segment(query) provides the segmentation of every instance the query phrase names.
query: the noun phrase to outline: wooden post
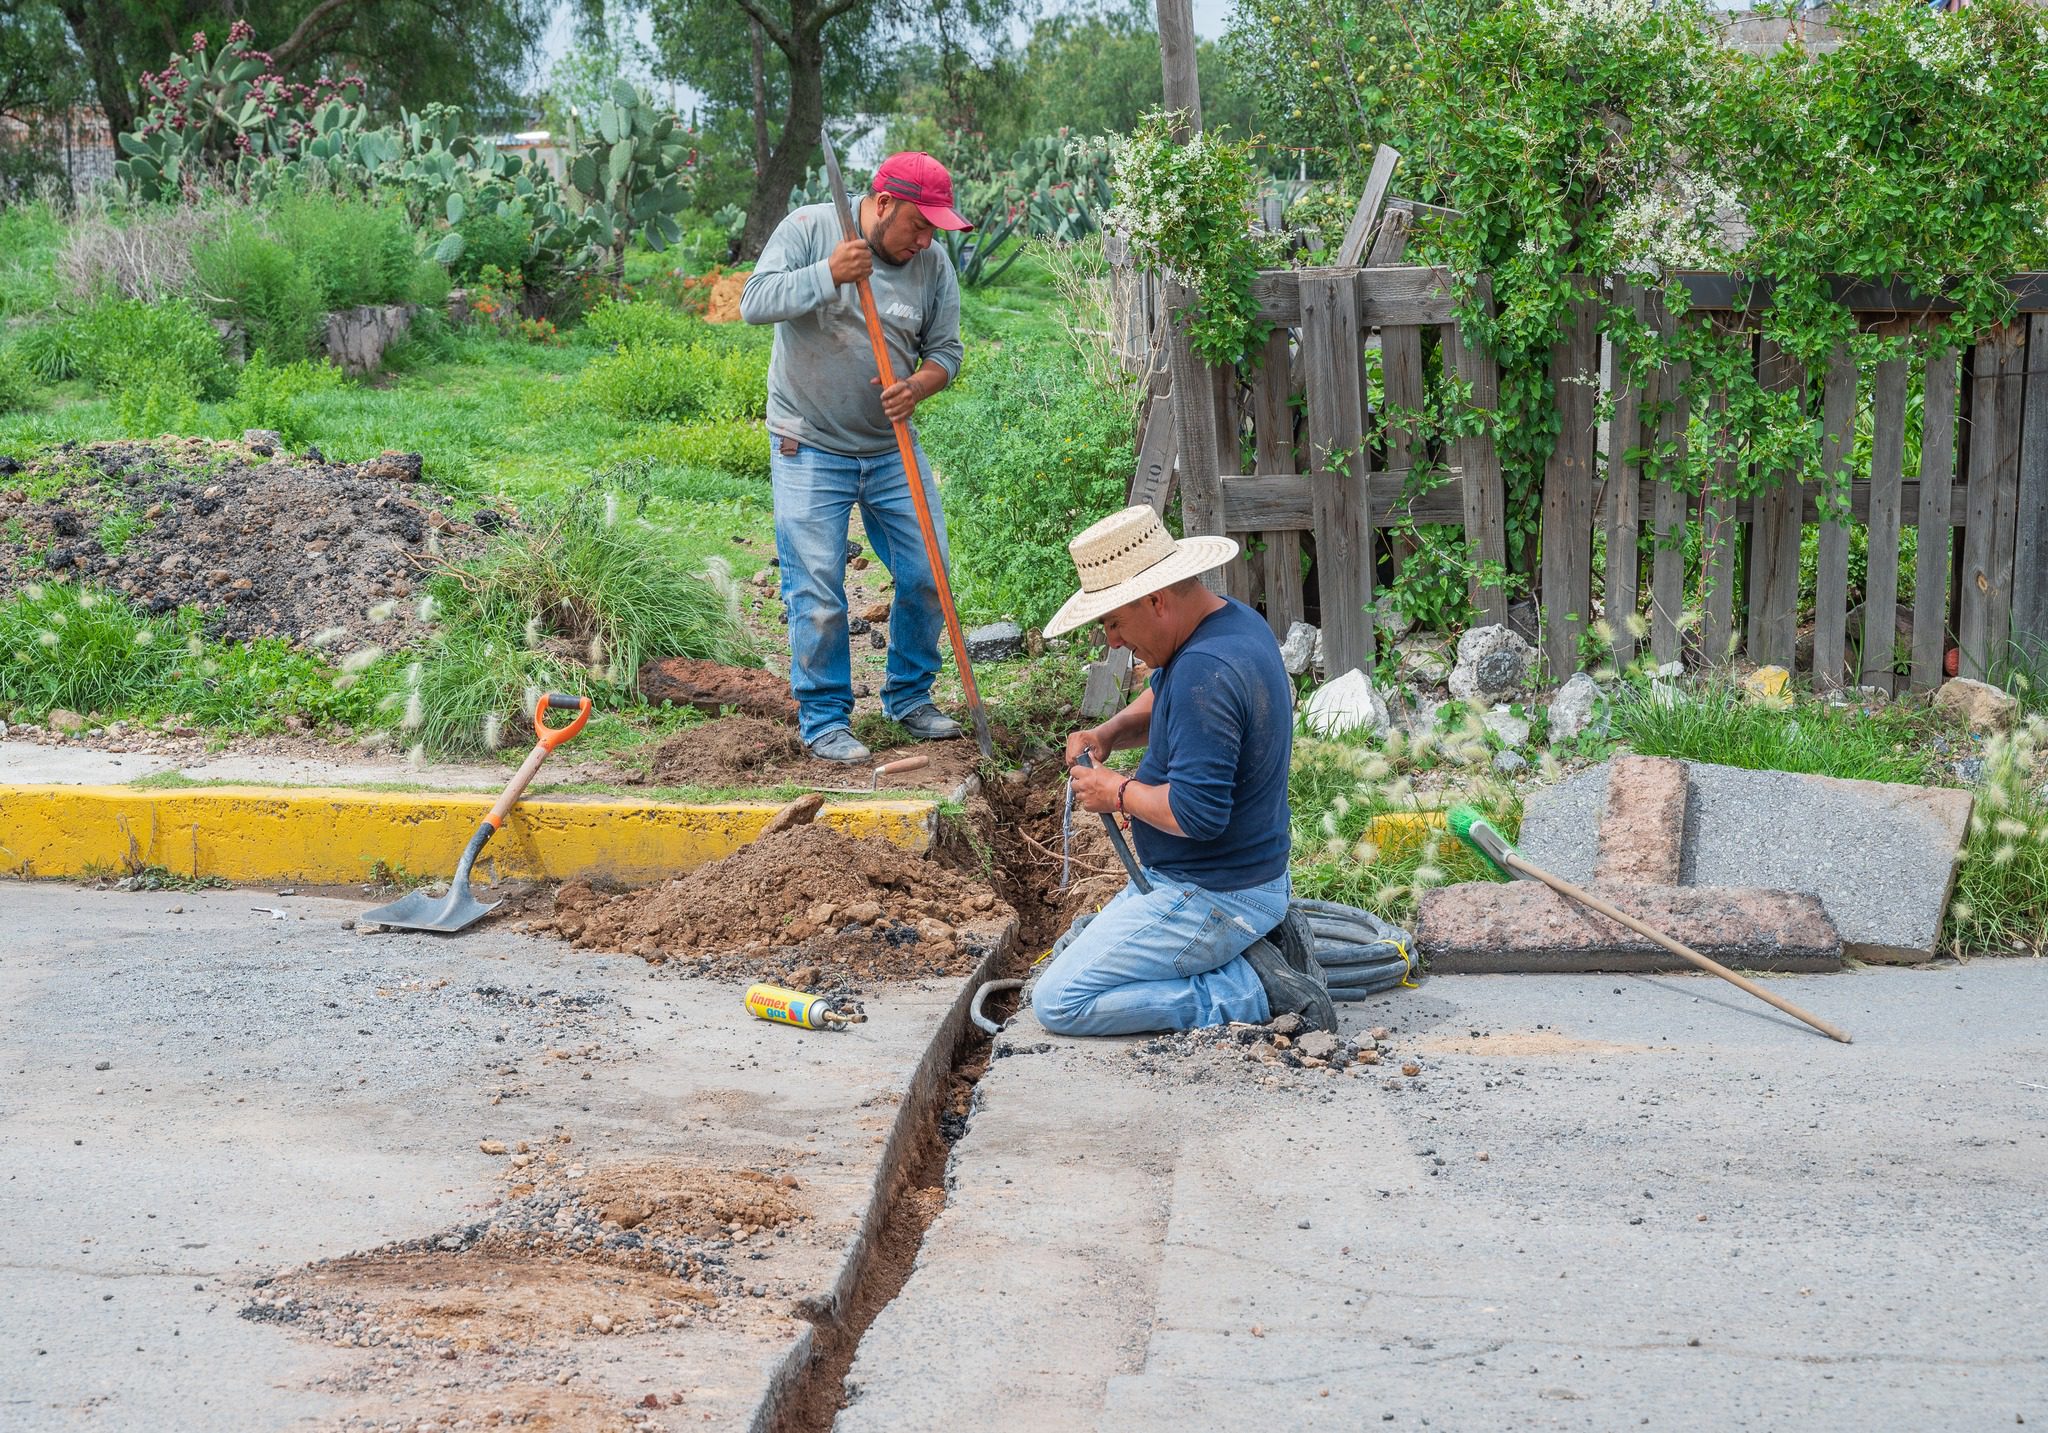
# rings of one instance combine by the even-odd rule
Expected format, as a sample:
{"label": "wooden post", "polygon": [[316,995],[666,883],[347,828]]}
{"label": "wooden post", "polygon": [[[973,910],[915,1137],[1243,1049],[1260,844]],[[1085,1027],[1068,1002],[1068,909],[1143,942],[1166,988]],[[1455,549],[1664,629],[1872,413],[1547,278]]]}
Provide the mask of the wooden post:
{"label": "wooden post", "polygon": [[1917,514],[1917,557],[1910,685],[1916,690],[1929,691],[1942,685],[1949,605],[1950,511],[1955,474],[1959,354],[1953,349],[1930,350],[1926,360],[1924,386],[1925,397]]}
{"label": "wooden post", "polygon": [[2018,488],[2020,369],[2024,355],[2024,328],[2017,324],[1998,327],[1980,337],[1974,351],[1971,393],[1967,504],[1962,561],[1955,579],[1962,596],[1958,635],[1959,676],[1983,680],[2003,654],[2010,632],[2012,559]]}
{"label": "wooden post", "polygon": [[1327,673],[1339,676],[1355,667],[1370,670],[1373,656],[1372,606],[1373,590],[1372,520],[1368,482],[1371,461],[1364,439],[1363,359],[1358,329],[1359,305],[1352,272],[1303,271],[1299,278],[1302,355],[1307,388],[1311,503]]}
{"label": "wooden post", "polygon": [[[1659,664],[1681,661],[1687,512],[1684,496],[1673,474],[1686,466],[1689,407],[1683,389],[1689,378],[1689,366],[1680,364],[1665,373],[1659,392],[1658,447],[1661,462],[1670,464],[1660,475],[1654,491],[1653,528],[1655,548],[1652,559],[1652,654]],[[1659,332],[1667,338],[1675,335],[1676,319],[1660,299],[1654,312]]]}
{"label": "wooden post", "polygon": [[[1614,659],[1618,668],[1626,668],[1636,657],[1636,639],[1629,625],[1638,608],[1640,572],[1639,550],[1642,417],[1648,390],[1629,377],[1630,357],[1625,340],[1614,336],[1609,343],[1608,388],[1614,399],[1607,458],[1605,500],[1606,567],[1604,593],[1605,618],[1612,629]],[[1613,305],[1644,318],[1646,297],[1640,289],[1618,282]]]}
{"label": "wooden post", "polygon": [[1599,301],[1587,289],[1586,296],[1572,300],[1564,331],[1552,349],[1551,368],[1560,428],[1544,477],[1541,564],[1541,637],[1550,680],[1559,681],[1579,668],[1579,638],[1589,627],[1591,602],[1592,464],[1595,441],[1599,347]]}
{"label": "wooden post", "polygon": [[[1848,549],[1849,545],[1848,470],[1853,442],[1858,378],[1856,363],[1845,345],[1838,345],[1830,355],[1823,388],[1823,468],[1830,477],[1820,491],[1820,528],[1817,558],[1813,679],[1817,691],[1841,687],[1847,671],[1846,616],[1848,601]],[[1842,505],[1838,511],[1831,500],[1839,491]]]}
{"label": "wooden post", "polygon": [[[1467,546],[1475,560],[1504,572],[1506,561],[1505,530],[1505,495],[1496,446],[1490,428],[1498,402],[1498,368],[1491,354],[1479,348],[1454,322],[1441,328],[1443,360],[1447,374],[1469,388],[1471,408],[1482,415],[1487,431],[1456,439],[1456,454],[1462,477],[1462,503]],[[1483,624],[1505,623],[1508,605],[1502,586],[1473,579],[1471,600]],[[1483,276],[1476,282],[1475,301],[1484,313],[1491,314],[1492,304],[1488,282]]]}
{"label": "wooden post", "polygon": [[1398,152],[1383,144],[1377,147],[1364,191],[1338,248],[1334,262],[1338,267],[1355,267],[1362,262],[1390,188],[1394,170],[1400,158]]}
{"label": "wooden post", "polygon": [[1861,682],[1893,694],[1899,689],[1894,670],[1897,628],[1898,563],[1902,521],[1902,477],[1908,373],[1904,357],[1879,362],[1874,375],[1870,512],[1867,527],[1867,552]]}
{"label": "wooden post", "polygon": [[[1767,485],[1755,500],[1750,557],[1748,655],[1758,665],[1777,665],[1789,671],[1794,665],[1803,495],[1796,473],[1782,470],[1763,476]],[[1798,361],[1767,339],[1760,341],[1760,382],[1769,391],[1797,391],[1804,387],[1804,375]]]}
{"label": "wooden post", "polygon": [[1202,131],[1201,104],[1197,69],[1197,38],[1193,29],[1192,0],[1156,0],[1156,17],[1160,43],[1164,109],[1185,117],[1173,126],[1174,138],[1184,142]]}
{"label": "wooden post", "polygon": [[2023,660],[2037,665],[2048,659],[2048,313],[2031,315],[2024,398],[2024,429],[2020,445],[2013,599],[2013,640]]}
{"label": "wooden post", "polygon": [[1721,448],[1706,496],[1702,538],[1702,579],[1705,589],[1703,602],[1702,641],[1706,661],[1711,665],[1725,664],[1731,659],[1736,642],[1734,588],[1738,566],[1737,541],[1741,526],[1735,521],[1735,489],[1739,472],[1738,462],[1726,453],[1726,392],[1715,393],[1712,408]]}
{"label": "wooden post", "polygon": [[[1188,324],[1193,308],[1191,294],[1180,284],[1169,284],[1167,339],[1179,464],[1183,532],[1188,535],[1222,535],[1219,455],[1217,451],[1218,425],[1215,382],[1209,365],[1194,354],[1188,338]],[[1226,575],[1219,569],[1203,575],[1204,584],[1219,593],[1228,589]]]}
{"label": "wooden post", "polygon": [[[1294,436],[1295,416],[1292,401],[1289,330],[1277,327],[1268,338],[1254,388],[1254,436],[1258,471],[1263,474],[1292,474],[1298,471]],[[1263,556],[1267,618],[1276,637],[1284,637],[1291,625],[1304,617],[1301,565],[1301,546],[1299,530],[1269,530],[1264,533],[1265,548]]]}

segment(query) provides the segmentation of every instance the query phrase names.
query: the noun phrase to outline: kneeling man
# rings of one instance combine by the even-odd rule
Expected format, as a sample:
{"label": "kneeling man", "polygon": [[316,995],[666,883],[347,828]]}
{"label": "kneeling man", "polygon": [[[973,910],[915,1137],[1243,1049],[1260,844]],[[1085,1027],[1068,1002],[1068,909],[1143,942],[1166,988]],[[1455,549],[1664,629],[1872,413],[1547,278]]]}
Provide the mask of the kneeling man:
{"label": "kneeling man", "polygon": [[[1148,688],[1120,714],[1068,738],[1066,756],[1078,805],[1127,820],[1150,892],[1129,883],[1091,920],[1077,926],[1037,980],[1032,1005],[1041,1023],[1056,1034],[1099,1035],[1196,1028],[1232,1021],[1261,1022],[1291,1010],[1320,1028],[1335,1028],[1328,992],[1309,968],[1296,969],[1265,936],[1281,923],[1290,899],[1288,780],[1293,722],[1292,692],[1274,636],[1256,611],[1204,588],[1197,576],[1234,558],[1237,544],[1221,536],[1174,540],[1151,508],[1139,505],[1105,518],[1069,543],[1082,586],[1044,629],[1052,637],[1100,619],[1110,647],[1124,647],[1153,670]],[[1117,749],[1142,747],[1146,756],[1129,776],[1102,764]],[[1085,751],[1096,765],[1076,765]]]}

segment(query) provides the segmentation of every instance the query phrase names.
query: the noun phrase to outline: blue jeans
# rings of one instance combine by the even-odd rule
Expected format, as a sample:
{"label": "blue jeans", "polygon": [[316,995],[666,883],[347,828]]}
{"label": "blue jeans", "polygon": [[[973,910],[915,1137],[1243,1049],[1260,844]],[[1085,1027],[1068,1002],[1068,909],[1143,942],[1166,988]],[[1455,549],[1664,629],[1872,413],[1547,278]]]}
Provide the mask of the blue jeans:
{"label": "blue jeans", "polygon": [[[899,453],[861,457],[840,455],[804,444],[793,456],[781,453],[781,439],[771,439],[771,474],[782,597],[787,611],[791,652],[791,689],[799,707],[799,735],[807,744],[833,730],[850,727],[853,705],[845,577],[849,513],[857,502],[868,543],[894,579],[885,681],[881,694],[884,714],[898,719],[928,702],[940,664],[939,642],[944,620]],[[946,532],[937,489],[920,449],[921,478],[944,556]]]}
{"label": "blue jeans", "polygon": [[1242,951],[1281,922],[1291,894],[1288,876],[1242,891],[1218,892],[1175,882],[1147,869],[1153,889],[1144,895],[1129,883],[1050,962],[1039,977],[1032,996],[1034,1014],[1050,1033],[1092,1036],[1196,1028],[1234,1021],[1264,1023],[1270,1014],[1265,991]]}

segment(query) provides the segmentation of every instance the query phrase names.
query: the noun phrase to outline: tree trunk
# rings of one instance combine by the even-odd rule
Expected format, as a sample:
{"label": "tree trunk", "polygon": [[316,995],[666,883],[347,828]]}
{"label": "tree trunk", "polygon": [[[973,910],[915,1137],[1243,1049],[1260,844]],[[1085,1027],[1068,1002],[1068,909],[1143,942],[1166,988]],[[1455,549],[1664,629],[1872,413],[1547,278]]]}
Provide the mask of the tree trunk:
{"label": "tree trunk", "polygon": [[767,120],[763,29],[759,21],[750,17],[752,105],[755,169],[757,176],[766,168],[769,156]]}
{"label": "tree trunk", "polygon": [[786,214],[791,189],[802,181],[822,130],[823,112],[822,75],[822,44],[816,35],[799,35],[799,52],[790,65],[790,96],[788,112],[778,142],[758,176],[740,245],[740,257],[747,261],[758,257],[776,225]]}
{"label": "tree trunk", "polygon": [[137,106],[112,34],[101,12],[104,0],[62,0],[59,10],[84,60],[112,137],[136,129]]}

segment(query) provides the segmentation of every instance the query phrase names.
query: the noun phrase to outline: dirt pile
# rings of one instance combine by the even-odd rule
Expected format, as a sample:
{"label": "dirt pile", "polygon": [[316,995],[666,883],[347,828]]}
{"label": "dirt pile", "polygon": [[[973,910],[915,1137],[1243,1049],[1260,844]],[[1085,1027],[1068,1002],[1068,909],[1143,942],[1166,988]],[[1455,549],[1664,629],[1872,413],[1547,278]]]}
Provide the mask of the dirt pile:
{"label": "dirt pile", "polygon": [[906,979],[961,974],[972,968],[984,942],[975,939],[1010,917],[1011,909],[982,883],[881,840],[849,838],[826,826],[806,825],[763,837],[722,860],[699,868],[653,890],[611,894],[574,881],[558,891],[553,919],[538,924],[579,947],[635,954],[655,963],[696,960],[698,973],[752,978],[805,966],[816,967],[807,986],[839,979]]}
{"label": "dirt pile", "polygon": [[1128,878],[1111,845],[1100,817],[1076,807],[1067,813],[1065,773],[1057,761],[1049,759],[1026,771],[1007,772],[967,802],[963,823],[946,833],[945,854],[961,865],[978,860],[977,840],[993,852],[993,877],[999,894],[1022,914],[1021,948],[1035,959],[1082,913],[1097,910],[1124,886]]}
{"label": "dirt pile", "polygon": [[679,707],[688,706],[713,716],[729,708],[748,716],[794,725],[798,711],[787,678],[761,669],[735,667],[701,659],[672,657],[653,660],[642,666],[635,680],[643,700],[655,705],[666,702]]}
{"label": "dirt pile", "polygon": [[[716,787],[789,785],[826,788],[864,787],[874,767],[854,767],[813,759],[806,753],[793,725],[755,715],[736,715],[704,723],[678,734],[658,748],[647,780],[659,785]],[[953,792],[977,770],[980,756],[973,741],[962,739],[877,750],[874,765],[917,755],[930,759],[924,768],[883,778],[878,795],[908,791]],[[786,696],[787,679],[773,678]],[[642,694],[650,692],[643,675]]]}
{"label": "dirt pile", "polygon": [[187,603],[206,610],[208,632],[225,638],[280,637],[299,642],[327,632],[321,645],[340,655],[366,646],[395,647],[420,634],[418,591],[440,559],[469,555],[504,518],[488,510],[470,524],[448,517],[449,498],[420,482],[418,455],[391,453],[361,465],[276,455],[259,446],[187,438],[59,445],[26,466],[0,498],[0,579],[10,587],[35,578],[81,581],[121,592],[145,610],[162,614]]}

